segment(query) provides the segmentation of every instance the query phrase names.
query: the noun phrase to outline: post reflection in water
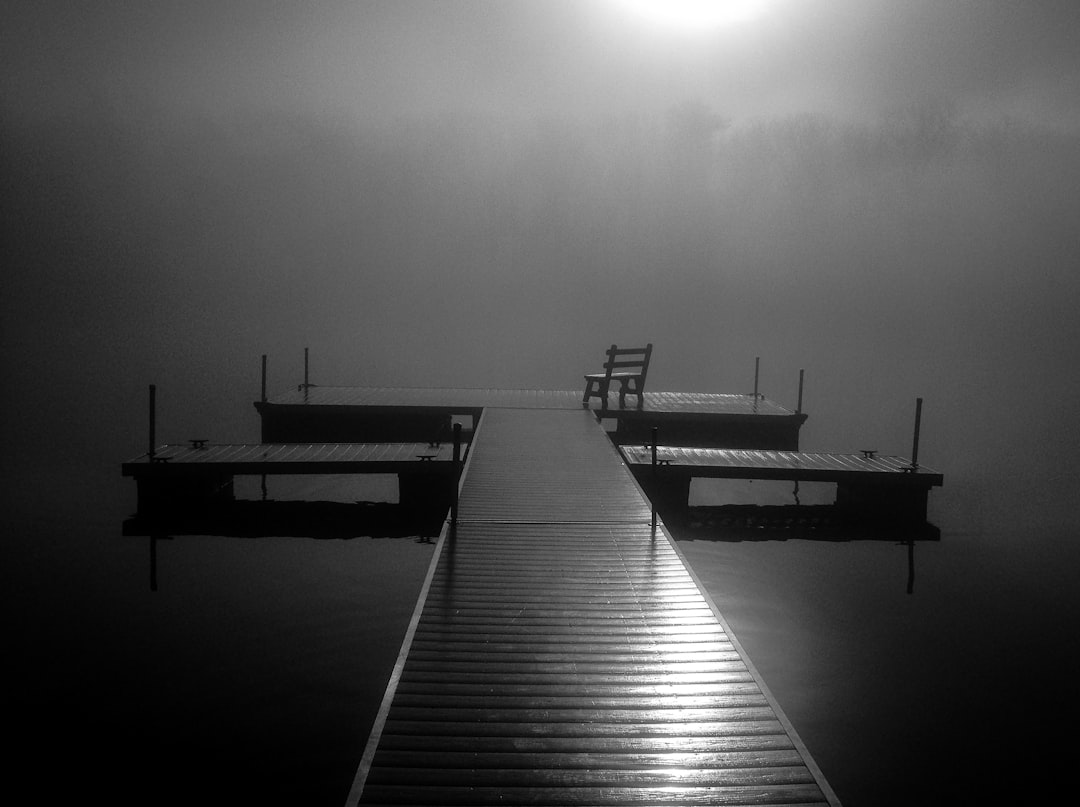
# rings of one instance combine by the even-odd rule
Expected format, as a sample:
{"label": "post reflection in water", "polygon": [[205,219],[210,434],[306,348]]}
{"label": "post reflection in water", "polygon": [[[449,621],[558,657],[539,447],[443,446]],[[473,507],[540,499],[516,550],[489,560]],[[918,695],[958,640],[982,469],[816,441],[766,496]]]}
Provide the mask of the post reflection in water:
{"label": "post reflection in water", "polygon": [[908,552],[908,574],[907,593],[912,594],[914,589],[915,573],[914,548],[914,540],[909,539],[907,542]]}
{"label": "post reflection in water", "polygon": [[151,592],[158,592],[157,564],[157,542],[161,540],[173,540],[170,536],[163,534],[152,534],[149,538],[150,580],[150,588]]}

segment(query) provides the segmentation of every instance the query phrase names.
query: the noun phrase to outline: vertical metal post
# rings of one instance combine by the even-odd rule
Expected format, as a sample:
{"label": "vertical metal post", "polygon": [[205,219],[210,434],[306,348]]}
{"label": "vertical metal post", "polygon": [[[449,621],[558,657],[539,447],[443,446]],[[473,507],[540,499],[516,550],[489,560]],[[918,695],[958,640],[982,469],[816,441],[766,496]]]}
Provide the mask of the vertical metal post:
{"label": "vertical metal post", "polygon": [[651,471],[653,492],[650,497],[651,507],[651,526],[654,531],[657,525],[657,513],[655,499],[658,494],[657,477],[657,456],[658,434],[658,427],[652,426]]}
{"label": "vertical metal post", "polygon": [[149,388],[149,447],[148,454],[151,459],[155,456],[156,442],[156,385],[150,383]]}
{"label": "vertical metal post", "polygon": [[754,394],[753,392],[755,403],[758,397],[759,381],[760,357],[756,357],[755,360],[754,391]]}
{"label": "vertical metal post", "polygon": [[461,472],[461,424],[456,422],[453,426],[453,484],[451,514],[451,529],[456,530],[457,523],[459,496],[459,491]]}
{"label": "vertical metal post", "polygon": [[912,455],[912,467],[918,469],[918,454],[921,423],[921,416],[923,399],[920,397],[916,399],[916,408]]}
{"label": "vertical metal post", "polygon": [[306,346],[304,349],[304,386],[305,390],[309,387],[309,350]]}
{"label": "vertical metal post", "polygon": [[266,403],[267,397],[267,354],[262,354],[261,361],[261,401]]}
{"label": "vertical metal post", "polygon": [[798,398],[797,408],[796,412],[802,414],[804,384],[804,370],[800,368],[799,375]]}

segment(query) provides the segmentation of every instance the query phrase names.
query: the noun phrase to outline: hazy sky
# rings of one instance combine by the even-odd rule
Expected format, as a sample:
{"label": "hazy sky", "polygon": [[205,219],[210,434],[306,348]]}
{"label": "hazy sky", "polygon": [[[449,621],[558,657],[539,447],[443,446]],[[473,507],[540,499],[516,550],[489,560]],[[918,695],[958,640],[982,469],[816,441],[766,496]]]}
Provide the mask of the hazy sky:
{"label": "hazy sky", "polygon": [[[89,456],[124,456],[141,445],[146,383],[159,383],[163,423],[220,441],[251,438],[260,353],[270,353],[271,391],[296,383],[309,345],[316,383],[576,388],[610,342],[655,342],[653,388],[747,391],[760,354],[766,395],[793,405],[798,369],[807,369],[807,448],[906,450],[913,398],[926,396],[925,454],[977,475],[980,463],[1052,443],[1031,456],[1064,459],[1080,441],[1070,403],[1080,396],[1076,266],[1080,265],[1080,4],[1069,0],[767,0],[752,18],[708,31],[665,27],[612,0],[564,2],[102,2],[5,3],[0,26],[0,144],[5,272],[0,307],[7,416],[0,427],[15,442],[46,431]],[[93,426],[97,447],[68,401],[113,423]]]}
{"label": "hazy sky", "polygon": [[702,99],[736,116],[811,110],[863,115],[926,100],[947,103],[966,113],[1023,115],[1057,123],[1080,123],[1080,7],[1069,0],[762,0],[758,16],[711,30],[671,29],[635,14],[618,0],[306,2],[45,2],[6,3],[3,37],[5,115],[54,113],[100,94],[120,101],[145,94],[166,105],[226,112],[241,105],[381,119],[397,113],[468,107],[514,114],[653,110],[681,100]]}

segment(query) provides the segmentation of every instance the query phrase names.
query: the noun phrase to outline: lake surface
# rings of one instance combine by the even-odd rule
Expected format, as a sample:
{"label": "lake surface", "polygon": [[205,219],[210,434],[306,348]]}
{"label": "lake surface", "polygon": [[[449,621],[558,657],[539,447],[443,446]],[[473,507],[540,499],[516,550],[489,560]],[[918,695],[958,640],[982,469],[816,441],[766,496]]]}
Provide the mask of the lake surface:
{"label": "lake surface", "polygon": [[[158,541],[122,534],[122,522],[134,508],[134,485],[110,465],[12,481],[4,565],[9,671],[17,750],[11,766],[45,802],[99,795],[114,804],[343,804],[434,548],[420,536],[354,538],[180,536]],[[894,539],[810,540],[793,531],[740,532],[737,541],[717,530],[685,529],[677,543],[845,805],[956,803],[1009,794],[1031,797],[1043,787],[1064,786],[1074,737],[1080,603],[1075,580],[1080,563],[1076,531],[1067,528],[971,526],[972,501],[951,495],[948,473],[945,487],[931,493],[931,516],[942,538],[909,546]],[[392,484],[325,477],[271,489],[270,498],[347,501],[393,499]]]}

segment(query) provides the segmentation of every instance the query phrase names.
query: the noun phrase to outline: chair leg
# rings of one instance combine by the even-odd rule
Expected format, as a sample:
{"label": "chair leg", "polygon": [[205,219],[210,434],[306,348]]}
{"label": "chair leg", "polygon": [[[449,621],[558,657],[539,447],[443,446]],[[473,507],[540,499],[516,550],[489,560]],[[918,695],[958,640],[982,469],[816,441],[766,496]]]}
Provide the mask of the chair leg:
{"label": "chair leg", "polygon": [[583,407],[588,408],[590,398],[598,396],[601,400],[603,408],[607,408],[607,403],[608,391],[607,386],[602,379],[588,379],[582,402]]}

